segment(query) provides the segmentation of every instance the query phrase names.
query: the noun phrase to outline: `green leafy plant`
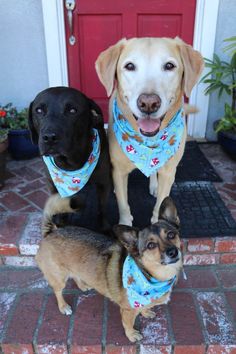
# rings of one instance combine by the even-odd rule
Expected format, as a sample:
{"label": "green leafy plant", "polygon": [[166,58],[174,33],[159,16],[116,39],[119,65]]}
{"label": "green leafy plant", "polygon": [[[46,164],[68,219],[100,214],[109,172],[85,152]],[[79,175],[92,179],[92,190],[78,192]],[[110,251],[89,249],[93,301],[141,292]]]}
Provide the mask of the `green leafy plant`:
{"label": "green leafy plant", "polygon": [[5,142],[3,141],[7,140],[8,136],[8,129],[0,129],[0,143]]}
{"label": "green leafy plant", "polygon": [[28,129],[28,109],[24,109],[19,111],[11,104],[13,103],[9,103],[5,105],[4,106],[0,105],[0,126],[1,130],[4,129],[10,130],[15,129]]}
{"label": "green leafy plant", "polygon": [[216,54],[213,55],[213,60],[205,59],[206,67],[210,69],[206,75],[202,78],[201,82],[208,84],[205,90],[205,94],[209,94],[215,91],[218,91],[218,96],[220,99],[224,92],[231,97],[231,105],[225,103],[224,117],[221,118],[216,128],[216,132],[223,131],[229,131],[236,132],[236,37],[232,37],[225,40],[232,43],[225,48],[225,52],[231,50],[231,57],[228,62],[220,59],[220,57]]}

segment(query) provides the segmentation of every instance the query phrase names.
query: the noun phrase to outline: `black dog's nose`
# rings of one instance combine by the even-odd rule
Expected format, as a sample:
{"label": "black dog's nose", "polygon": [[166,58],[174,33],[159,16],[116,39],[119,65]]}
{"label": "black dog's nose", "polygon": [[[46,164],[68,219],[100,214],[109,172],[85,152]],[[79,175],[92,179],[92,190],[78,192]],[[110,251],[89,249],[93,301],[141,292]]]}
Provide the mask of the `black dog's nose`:
{"label": "black dog's nose", "polygon": [[53,144],[57,142],[58,142],[58,136],[54,133],[46,133],[48,134],[44,134],[43,137],[43,141],[48,144]]}
{"label": "black dog's nose", "polygon": [[142,94],[138,97],[137,101],[137,105],[140,111],[144,113],[150,114],[156,112],[160,108],[161,104],[161,99],[158,95],[154,94]]}
{"label": "black dog's nose", "polygon": [[176,258],[178,255],[178,249],[175,247],[171,247],[166,250],[166,255],[170,258]]}

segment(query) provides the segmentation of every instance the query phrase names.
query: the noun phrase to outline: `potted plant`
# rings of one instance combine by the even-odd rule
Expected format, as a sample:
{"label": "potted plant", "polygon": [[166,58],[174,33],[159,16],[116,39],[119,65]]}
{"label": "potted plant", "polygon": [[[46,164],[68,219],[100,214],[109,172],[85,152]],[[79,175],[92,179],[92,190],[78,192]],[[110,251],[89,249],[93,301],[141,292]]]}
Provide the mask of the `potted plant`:
{"label": "potted plant", "polygon": [[214,91],[218,91],[218,96],[220,99],[224,92],[231,97],[231,104],[225,103],[224,108],[224,116],[222,117],[214,123],[214,128],[217,134],[219,142],[225,151],[229,153],[233,158],[236,158],[236,37],[232,37],[224,40],[230,44],[223,50],[227,51],[231,50],[230,56],[230,60],[228,61],[221,60],[217,54],[214,53],[213,60],[205,59],[206,65],[210,70],[201,80],[204,83],[208,84],[205,90],[205,94],[209,94]]}
{"label": "potted plant", "polygon": [[0,106],[0,112],[2,112],[1,123],[1,127],[8,130],[9,151],[12,157],[17,160],[31,158],[36,156],[39,154],[38,147],[32,144],[28,127],[28,110],[24,109],[19,111],[11,104],[13,103],[9,103],[4,106]]}
{"label": "potted plant", "polygon": [[[6,175],[6,160],[8,144],[8,130],[6,129],[0,129],[0,190],[4,185],[4,183]],[[1,118],[1,110],[0,112],[0,120]]]}

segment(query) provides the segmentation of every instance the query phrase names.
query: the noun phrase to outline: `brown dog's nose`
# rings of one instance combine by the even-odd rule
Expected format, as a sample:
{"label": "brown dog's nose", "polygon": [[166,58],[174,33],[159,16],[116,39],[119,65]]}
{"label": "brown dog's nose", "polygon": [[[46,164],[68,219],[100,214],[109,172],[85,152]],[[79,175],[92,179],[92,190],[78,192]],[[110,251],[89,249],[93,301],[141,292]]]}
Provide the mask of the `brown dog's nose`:
{"label": "brown dog's nose", "polygon": [[166,255],[170,258],[176,258],[178,254],[178,249],[175,247],[171,247],[166,250]]}
{"label": "brown dog's nose", "polygon": [[156,112],[160,108],[161,104],[161,99],[158,95],[154,94],[142,94],[138,97],[137,101],[137,105],[140,111],[148,114]]}

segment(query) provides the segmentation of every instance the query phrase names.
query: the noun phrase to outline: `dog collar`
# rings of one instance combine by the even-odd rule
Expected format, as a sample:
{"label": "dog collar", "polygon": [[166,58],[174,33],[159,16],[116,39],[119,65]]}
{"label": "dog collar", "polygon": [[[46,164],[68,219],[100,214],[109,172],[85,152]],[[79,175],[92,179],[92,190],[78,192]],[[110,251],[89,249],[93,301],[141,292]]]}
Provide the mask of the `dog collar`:
{"label": "dog collar", "polygon": [[136,308],[142,307],[150,304],[164,295],[171,291],[174,284],[176,280],[176,276],[166,281],[162,281],[158,280],[153,277],[147,279],[134,260],[129,254],[125,260],[123,267],[123,272],[122,276],[123,286],[127,291],[128,300],[131,307]]}
{"label": "dog collar", "polygon": [[176,153],[180,145],[184,131],[185,126],[183,109],[181,108],[172,118],[167,127],[158,132],[154,137],[145,137],[140,133],[134,130],[128,121],[123,115],[118,106],[116,99],[113,102],[113,115],[114,119],[113,128],[117,141],[123,151],[130,161],[134,163],[139,170],[147,177],[156,172]]}
{"label": "dog collar", "polygon": [[96,166],[100,155],[100,140],[98,132],[96,129],[93,129],[93,148],[91,153],[88,159],[82,168],[77,170],[71,171],[66,171],[61,169],[56,165],[54,160],[52,156],[43,156],[43,159],[47,167],[54,184],[57,190],[61,197],[68,197],[80,191],[85,185],[88,181]]}

